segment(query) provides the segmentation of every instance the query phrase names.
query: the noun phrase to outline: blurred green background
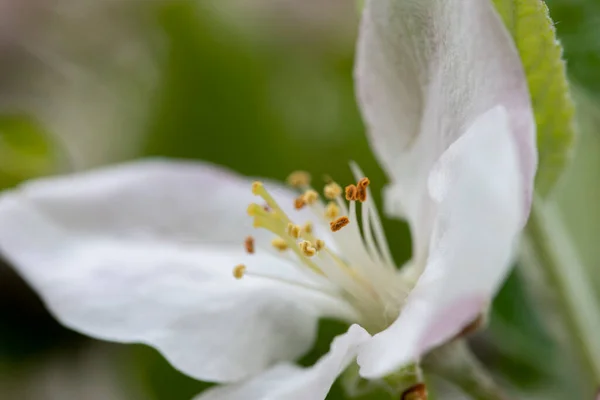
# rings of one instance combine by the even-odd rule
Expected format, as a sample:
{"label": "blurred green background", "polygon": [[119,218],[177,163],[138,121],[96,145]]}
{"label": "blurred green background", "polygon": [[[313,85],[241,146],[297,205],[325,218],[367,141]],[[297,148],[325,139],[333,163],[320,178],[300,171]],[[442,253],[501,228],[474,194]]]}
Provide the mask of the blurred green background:
{"label": "blurred green background", "polygon": [[[55,2],[8,0],[5,14],[17,22],[0,31],[0,187],[7,188],[31,177],[73,171],[150,155],[197,159],[225,165],[244,174],[284,179],[292,170],[305,169],[317,177],[327,174],[342,182],[352,180],[347,161],[355,159],[371,179],[376,195],[386,180],[369,149],[354,98],[352,74],[357,17],[353,0],[314,0],[124,1],[60,0]],[[45,310],[40,301],[4,263],[0,267],[0,399],[143,399],[170,400],[189,399],[207,385],[178,374],[157,352],[142,345],[128,346],[96,342],[59,326]],[[555,194],[566,215],[566,224],[600,294],[600,251],[596,243],[600,235],[600,4],[596,0],[553,0],[547,2],[563,45],[578,108],[579,135],[572,164]],[[527,399],[585,399],[588,394],[580,391],[581,374],[570,349],[561,342],[560,335],[520,266],[513,272],[494,304],[490,329],[472,338],[472,348],[501,381]],[[384,225],[398,263],[410,257],[410,236],[404,223],[387,219]],[[346,329],[333,321],[323,321],[315,349],[300,362],[309,365],[327,350],[332,337]],[[336,385],[328,398],[344,399],[343,391]]]}

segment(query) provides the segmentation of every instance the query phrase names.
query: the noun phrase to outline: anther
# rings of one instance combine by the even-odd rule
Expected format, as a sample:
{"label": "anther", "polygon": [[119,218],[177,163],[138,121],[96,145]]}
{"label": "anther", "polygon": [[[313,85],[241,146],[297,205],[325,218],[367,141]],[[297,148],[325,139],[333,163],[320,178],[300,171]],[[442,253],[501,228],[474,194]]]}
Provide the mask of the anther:
{"label": "anther", "polygon": [[307,190],[303,195],[304,200],[308,205],[312,205],[313,204],[318,200],[318,196],[319,196],[317,192],[313,190]]}
{"label": "anther", "polygon": [[278,238],[274,238],[271,242],[271,245],[275,248],[280,251],[284,251],[288,249],[288,246],[284,239],[277,237]]}
{"label": "anther", "polygon": [[428,400],[428,394],[424,383],[418,383],[404,391],[401,397],[401,400]]}
{"label": "anther", "polygon": [[247,253],[252,254],[255,252],[254,243],[254,239],[252,236],[248,236],[245,240],[244,243],[245,249]]}
{"label": "anther", "polygon": [[296,239],[300,237],[301,229],[301,227],[297,225],[290,223],[289,222],[287,226],[286,233],[291,237]]}
{"label": "anther", "polygon": [[311,178],[309,173],[305,171],[295,171],[290,174],[287,179],[288,184],[291,186],[298,188],[306,187],[310,184]]}
{"label": "anther", "polygon": [[319,239],[317,239],[314,246],[317,251],[318,251],[322,250],[325,246],[325,242],[323,240]]}
{"label": "anther", "polygon": [[357,185],[356,199],[361,202],[365,202],[367,199],[367,187],[369,186],[370,182],[369,178],[365,177],[361,179],[360,179]]}
{"label": "anther", "polygon": [[301,209],[307,204],[305,200],[304,196],[298,196],[294,201],[294,207],[296,210],[300,210]]}
{"label": "anther", "polygon": [[325,214],[326,218],[332,220],[338,217],[340,211],[338,205],[333,202],[329,202],[325,210]]}
{"label": "anther", "polygon": [[346,200],[351,201],[358,199],[356,198],[358,189],[357,188],[355,185],[352,184],[345,187],[345,196]]}
{"label": "anther", "polygon": [[341,195],[342,191],[341,187],[336,183],[335,182],[331,182],[324,187],[324,194],[326,198],[330,200],[334,200],[336,198]]}
{"label": "anther", "polygon": [[330,223],[330,227],[331,231],[336,232],[338,231],[350,223],[350,219],[346,216],[342,216],[331,222]]}
{"label": "anther", "polygon": [[246,270],[246,266],[242,264],[238,264],[233,270],[233,275],[237,280],[242,279],[245,274]]}
{"label": "anther", "polygon": [[302,232],[309,234],[313,232],[313,226],[311,222],[306,222],[302,227]]}
{"label": "anther", "polygon": [[302,251],[305,256],[311,257],[315,255],[316,254],[316,250],[309,241],[303,241],[299,243],[299,247]]}

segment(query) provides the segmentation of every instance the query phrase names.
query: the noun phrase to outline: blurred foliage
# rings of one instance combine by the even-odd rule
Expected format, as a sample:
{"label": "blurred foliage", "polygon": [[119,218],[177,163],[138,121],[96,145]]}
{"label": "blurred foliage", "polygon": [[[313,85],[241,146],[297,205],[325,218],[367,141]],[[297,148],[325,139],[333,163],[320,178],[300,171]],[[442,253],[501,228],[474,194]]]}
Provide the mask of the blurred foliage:
{"label": "blurred foliage", "polygon": [[10,187],[26,179],[48,174],[56,170],[58,158],[55,147],[42,127],[27,115],[0,115],[0,188]]}
{"label": "blurred foliage", "polygon": [[[379,190],[387,181],[369,149],[354,98],[352,77],[353,39],[341,40],[325,37],[303,42],[302,33],[293,35],[276,25],[261,25],[262,34],[255,34],[235,18],[226,18],[207,2],[175,0],[161,6],[157,18],[166,42],[157,88],[150,100],[152,104],[138,156],[158,156],[197,159],[224,165],[245,174],[283,179],[294,169],[310,171],[318,182],[323,175],[329,175],[343,184],[352,180],[347,160],[356,160],[371,179],[376,199],[380,203]],[[600,170],[600,122],[596,98],[600,93],[600,36],[595,35],[600,17],[600,4],[595,0],[549,0],[548,4],[563,43],[571,77],[587,92],[580,113],[586,115],[573,164],[563,178],[556,192],[569,217],[567,221],[588,265],[600,265],[600,253],[595,242],[600,233],[598,174]],[[533,390],[548,384],[556,388],[559,399],[569,387],[566,374],[561,374],[561,353],[546,332],[521,276],[515,271],[493,304],[490,329],[474,339],[473,344],[478,354],[496,373],[518,388]],[[0,117],[0,187],[8,187],[29,177],[47,174],[58,167],[56,145],[50,142],[43,128],[24,115]],[[5,360],[40,354],[51,348],[60,348],[66,342],[76,345],[81,339],[58,328],[49,318],[32,312],[40,305],[30,305],[32,295],[23,300],[20,294],[7,295],[0,302],[7,307],[0,308],[0,324],[7,327],[0,336],[0,352]],[[145,346],[128,346],[135,367],[135,379],[148,389],[148,398],[155,400],[186,400],[207,386],[177,372],[158,352]],[[410,257],[410,238],[406,225],[400,221],[386,220],[384,225],[396,261],[400,264]],[[304,365],[310,365],[328,350],[331,338],[345,330],[345,325],[323,320],[315,348],[300,361]],[[344,399],[343,389],[337,383],[328,398]],[[26,293],[21,286],[11,285],[14,293]],[[297,25],[310,32],[312,28],[303,21]],[[593,274],[600,289],[600,272]],[[23,329],[32,328],[29,335],[22,335]]]}
{"label": "blurred foliage", "polygon": [[544,197],[551,191],[563,170],[568,163],[574,136],[574,107],[569,90],[562,54],[562,48],[556,37],[554,26],[545,3],[539,0],[493,0],[496,6],[514,40],[522,60],[527,79],[537,126],[537,141],[539,161],[536,179],[536,191]]}
{"label": "blurred foliage", "polygon": [[600,96],[600,48],[600,2],[593,0],[546,0],[551,15],[555,23],[559,38],[565,49],[564,57],[567,61],[567,66],[570,77],[580,86],[590,94],[596,97]]}

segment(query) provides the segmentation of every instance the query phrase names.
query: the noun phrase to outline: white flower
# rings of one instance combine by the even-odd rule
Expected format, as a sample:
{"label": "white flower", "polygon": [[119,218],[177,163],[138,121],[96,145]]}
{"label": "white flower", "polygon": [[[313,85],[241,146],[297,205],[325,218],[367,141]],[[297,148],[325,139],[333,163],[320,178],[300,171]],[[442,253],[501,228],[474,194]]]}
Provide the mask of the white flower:
{"label": "white flower", "polygon": [[[43,298],[52,312],[67,326],[105,340],[147,343],[159,349],[180,370],[198,379],[226,383],[199,396],[205,399],[323,399],[340,372],[357,358],[362,376],[375,379],[418,359],[428,350],[452,338],[485,309],[509,269],[513,245],[527,217],[536,163],[533,117],[524,76],[516,50],[488,0],[442,1],[409,1],[375,0],[367,2],[361,26],[356,71],[359,100],[375,152],[391,181],[385,200],[391,214],[407,218],[414,238],[413,259],[398,271],[390,255],[380,221],[361,171],[353,164],[358,188],[350,189],[348,205],[335,185],[328,186],[323,197],[310,190],[302,174],[293,182],[305,190],[302,196],[275,183],[256,183],[210,166],[183,162],[140,162],[77,175],[31,182],[0,199],[0,249]],[[330,352],[311,368],[300,368],[290,363],[312,347],[318,318],[325,316],[341,319],[353,325],[332,344]],[[333,198],[329,207],[318,198]],[[356,206],[362,207],[360,229]]]}

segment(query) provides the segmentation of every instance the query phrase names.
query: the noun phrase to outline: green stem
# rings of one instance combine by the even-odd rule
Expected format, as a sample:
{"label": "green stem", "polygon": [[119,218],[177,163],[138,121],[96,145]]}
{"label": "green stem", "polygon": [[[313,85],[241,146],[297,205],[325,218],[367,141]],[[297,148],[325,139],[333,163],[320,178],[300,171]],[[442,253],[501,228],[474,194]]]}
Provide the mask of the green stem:
{"label": "green stem", "polygon": [[474,400],[507,400],[509,399],[480,362],[475,357],[469,349],[465,341],[460,339],[440,347],[429,354],[424,361],[424,368],[428,371],[445,379],[455,385]]}
{"label": "green stem", "polygon": [[581,263],[562,223],[558,209],[552,202],[546,202],[536,199],[526,231],[531,249],[542,266],[554,293],[558,298],[562,306],[565,320],[565,328],[570,331],[574,344],[578,347],[581,359],[585,361],[586,366],[593,377],[595,385],[600,385],[600,310],[598,306],[598,301],[587,277],[585,268]]}

